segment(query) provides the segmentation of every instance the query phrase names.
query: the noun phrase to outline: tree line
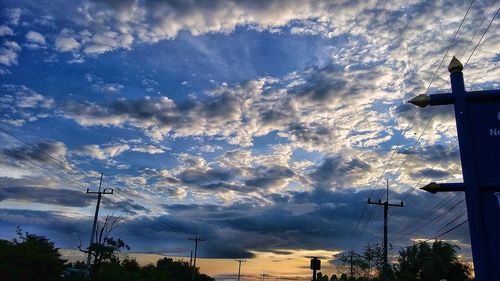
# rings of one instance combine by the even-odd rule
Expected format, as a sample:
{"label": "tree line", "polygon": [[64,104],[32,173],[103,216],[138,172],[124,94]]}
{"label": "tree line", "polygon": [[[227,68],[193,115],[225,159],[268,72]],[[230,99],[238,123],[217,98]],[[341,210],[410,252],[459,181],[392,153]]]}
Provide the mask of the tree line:
{"label": "tree line", "polygon": [[[442,241],[435,241],[432,243],[416,243],[399,251],[399,254],[394,264],[389,267],[388,280],[393,281],[438,281],[442,280],[451,281],[468,281],[473,280],[472,275],[472,268],[467,264],[460,260],[457,253],[458,246]],[[366,246],[362,254],[355,254],[351,252],[345,252],[336,257],[341,264],[342,271],[350,273],[344,273],[339,276],[333,275],[329,277],[318,272],[317,281],[382,281],[382,270],[384,265],[383,254],[383,248],[379,243]]]}
{"label": "tree line", "polygon": [[[176,261],[166,257],[159,260],[154,264],[142,266],[138,264],[136,260],[126,258],[122,260],[116,254],[121,250],[130,248],[120,239],[115,239],[108,236],[99,243],[95,243],[88,249],[92,250],[93,262],[91,266],[90,275],[86,265],[82,262],[69,263],[63,259],[59,250],[48,238],[29,233],[23,233],[19,227],[16,232],[17,237],[11,240],[0,240],[0,279],[4,281],[109,281],[182,281],[191,280],[194,268],[184,261]],[[214,279],[195,270],[195,281],[215,281]]]}

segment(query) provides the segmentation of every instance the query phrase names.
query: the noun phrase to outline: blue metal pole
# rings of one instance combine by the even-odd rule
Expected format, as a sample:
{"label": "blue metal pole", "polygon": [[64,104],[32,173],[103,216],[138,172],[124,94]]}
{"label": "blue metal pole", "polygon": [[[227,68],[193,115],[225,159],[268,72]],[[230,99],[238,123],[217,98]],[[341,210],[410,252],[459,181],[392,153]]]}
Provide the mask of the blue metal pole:
{"label": "blue metal pole", "polygon": [[465,185],[465,194],[468,214],[472,253],[474,262],[474,268],[476,281],[487,281],[496,280],[493,276],[493,272],[489,272],[487,264],[486,240],[485,229],[482,217],[482,207],[480,199],[480,191],[478,187],[478,178],[476,168],[476,159],[474,152],[471,123],[466,98],[466,94],[461,64],[457,61],[459,63],[452,67],[453,61],[449,69],[450,72],[452,92],[455,96],[455,101],[454,105],[461,160],[463,177]]}

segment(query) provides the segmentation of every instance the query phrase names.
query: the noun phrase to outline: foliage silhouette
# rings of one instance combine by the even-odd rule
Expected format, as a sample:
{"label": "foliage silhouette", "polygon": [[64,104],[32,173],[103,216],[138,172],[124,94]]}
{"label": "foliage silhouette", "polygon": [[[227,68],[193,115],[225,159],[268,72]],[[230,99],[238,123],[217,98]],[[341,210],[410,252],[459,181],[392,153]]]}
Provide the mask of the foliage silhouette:
{"label": "foliage silhouette", "polygon": [[16,233],[18,237],[10,241],[6,240],[0,240],[0,275],[2,280],[7,281],[54,281],[61,280],[61,275],[65,267],[65,260],[61,256],[58,250],[51,241],[44,237],[28,233],[23,234],[21,228],[18,227]]}
{"label": "foliage silhouette", "polygon": [[[19,227],[17,232],[17,238],[10,240],[0,240],[0,280],[5,281],[84,281],[88,280],[85,262],[66,263],[66,260],[62,259],[59,251],[50,240],[42,236],[27,233],[23,234]],[[182,281],[191,280],[192,269],[186,261],[175,261],[170,258],[163,258],[157,261],[156,265],[151,264],[141,267],[136,260],[126,258],[121,261],[115,250],[123,248],[126,244],[119,239],[108,237],[102,246],[93,250],[104,252],[100,254],[101,258],[99,273],[93,277],[95,281]],[[195,273],[195,281],[216,281],[212,278],[200,272],[196,268]]]}
{"label": "foliage silhouette", "polygon": [[431,244],[425,243],[421,243],[415,244],[404,249],[399,252],[398,262],[395,266],[395,274],[397,280],[413,281],[419,280],[438,281],[442,279],[449,281],[459,281],[470,280],[471,267],[459,261],[456,251],[458,247],[442,241],[436,241]]}

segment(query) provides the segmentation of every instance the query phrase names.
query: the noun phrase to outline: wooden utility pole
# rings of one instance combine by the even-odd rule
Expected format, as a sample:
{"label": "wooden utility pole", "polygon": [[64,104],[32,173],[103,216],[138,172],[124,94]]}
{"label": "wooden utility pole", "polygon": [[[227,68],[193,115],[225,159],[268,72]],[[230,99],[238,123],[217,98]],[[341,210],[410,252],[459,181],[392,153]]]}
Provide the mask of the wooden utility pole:
{"label": "wooden utility pole", "polygon": [[389,188],[388,179],[386,179],[386,201],[381,203],[381,199],[377,202],[372,202],[370,197],[368,200],[368,204],[379,205],[384,206],[384,255],[383,276],[383,280],[387,281],[388,279],[388,268],[389,270],[388,261],[388,211],[389,207],[404,207],[404,204],[402,200],[400,204],[390,204],[389,201]]}
{"label": "wooden utility pole", "polygon": [[195,241],[195,246],[194,259],[193,264],[192,281],[196,280],[195,279],[196,268],[197,252],[198,242],[201,241],[205,241],[205,238],[198,236],[198,232],[197,231],[195,237],[191,237],[187,239],[194,241]]}
{"label": "wooden utility pole", "polygon": [[88,188],[86,192],[88,194],[97,194],[97,201],[95,213],[91,235],[91,237],[88,250],[87,263],[87,267],[90,272],[90,265],[92,252],[91,251],[91,247],[94,242],[99,211],[101,199],[102,195],[109,194],[113,194],[113,190],[112,188],[110,192],[106,189],[105,188],[102,192],[101,190],[103,175],[103,173],[101,173],[99,188],[97,192],[91,192]]}
{"label": "wooden utility pole", "polygon": [[238,275],[237,280],[240,281],[241,268],[241,264],[242,262],[246,262],[246,260],[238,259],[234,260],[239,263],[238,270]]}
{"label": "wooden utility pole", "polygon": [[352,279],[354,275],[353,268],[353,251],[350,251],[350,276]]}
{"label": "wooden utility pole", "polygon": [[352,250],[351,250],[347,253],[349,253],[349,257],[350,271],[350,276],[351,278],[354,277],[354,259],[353,261],[354,256],[358,256],[356,257],[361,258],[366,260],[368,259],[364,256],[356,253]]}

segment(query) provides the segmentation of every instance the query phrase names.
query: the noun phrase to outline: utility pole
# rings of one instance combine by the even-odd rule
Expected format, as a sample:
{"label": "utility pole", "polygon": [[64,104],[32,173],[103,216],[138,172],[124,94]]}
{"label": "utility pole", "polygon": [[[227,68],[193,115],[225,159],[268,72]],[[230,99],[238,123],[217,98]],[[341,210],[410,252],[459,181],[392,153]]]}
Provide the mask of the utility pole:
{"label": "utility pole", "polygon": [[190,239],[188,240],[195,241],[195,245],[194,260],[193,264],[192,281],[196,280],[195,279],[196,265],[197,256],[197,252],[198,242],[201,241],[205,241],[205,238],[198,236],[198,232],[197,231],[195,237],[191,237],[187,239]]}
{"label": "utility pole", "polygon": [[353,269],[353,251],[350,251],[350,276],[352,279],[354,274]]}
{"label": "utility pole", "polygon": [[101,190],[103,175],[103,173],[101,173],[99,188],[97,192],[93,192],[88,189],[87,189],[86,193],[89,194],[97,194],[97,201],[95,213],[91,235],[91,237],[88,250],[87,263],[87,267],[90,272],[91,252],[91,247],[94,242],[99,211],[100,205],[100,203],[102,195],[109,194],[113,194],[113,190],[112,188],[110,192],[106,189],[105,188],[102,192]]}
{"label": "utility pole", "polygon": [[236,280],[240,281],[241,265],[242,262],[246,262],[246,260],[238,259],[234,260],[239,263],[238,270],[238,279]]}
{"label": "utility pole", "polygon": [[383,256],[384,254],[383,276],[383,280],[387,281],[388,279],[388,224],[388,211],[389,207],[404,207],[403,201],[402,200],[400,204],[390,204],[389,201],[389,188],[388,179],[386,179],[386,201],[381,203],[381,199],[377,202],[372,202],[370,197],[368,200],[368,204],[379,205],[384,206],[384,251]]}
{"label": "utility pole", "polygon": [[193,258],[193,252],[191,249],[190,256],[190,261],[189,266],[191,267],[192,266]]}
{"label": "utility pole", "polygon": [[351,250],[347,253],[349,253],[350,273],[350,277],[354,277],[354,262],[353,257],[356,256],[363,259],[367,260],[368,259],[364,256],[356,253],[352,250]]}

